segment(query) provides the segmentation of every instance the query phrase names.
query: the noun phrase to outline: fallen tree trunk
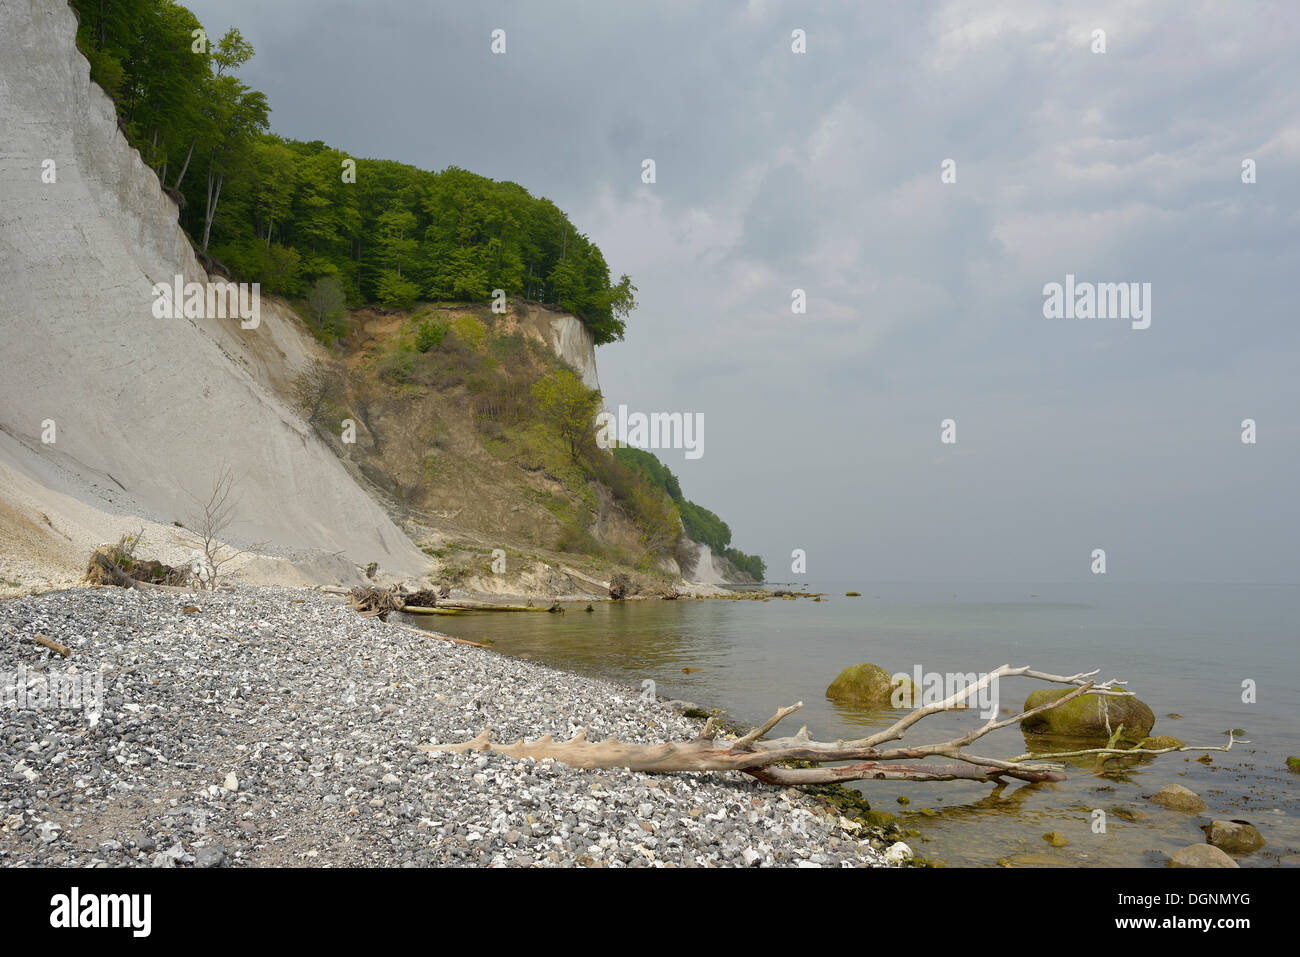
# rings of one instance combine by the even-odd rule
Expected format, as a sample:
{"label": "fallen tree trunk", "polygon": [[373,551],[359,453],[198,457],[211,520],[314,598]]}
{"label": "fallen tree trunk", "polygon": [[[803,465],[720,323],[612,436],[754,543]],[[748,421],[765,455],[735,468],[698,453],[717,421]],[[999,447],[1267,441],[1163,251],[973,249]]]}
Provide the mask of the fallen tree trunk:
{"label": "fallen tree trunk", "polygon": [[507,604],[499,604],[469,599],[441,600],[436,607],[465,611],[500,612],[548,612],[554,605],[542,606]]}
{"label": "fallen tree trunk", "polygon": [[[766,723],[737,739],[717,740],[712,718],[694,740],[656,744],[625,743],[613,738],[600,742],[587,741],[584,728],[568,741],[557,742],[549,735],[533,741],[518,740],[512,744],[493,741],[489,729],[467,742],[419,746],[425,752],[459,752],[490,750],[515,758],[553,759],[580,769],[619,768],[649,772],[741,771],[767,783],[786,785],[819,784],[869,779],[929,781],[964,780],[1003,782],[1006,778],[1037,782],[1065,780],[1063,764],[1042,762],[1058,755],[1035,755],[1036,763],[1028,763],[1030,755],[1004,760],[969,753],[962,749],[985,735],[1060,705],[1083,694],[1126,695],[1115,678],[1097,685],[1091,678],[1096,672],[1065,677],[1004,665],[942,701],[916,709],[886,729],[864,738],[850,741],[819,742],[812,739],[806,727],[790,738],[761,740],[780,721],[803,706],[801,702],[777,711]],[[965,701],[995,679],[1018,676],[1077,686],[1068,694],[1000,721],[993,719],[961,736],[931,745],[886,748],[881,745],[901,738],[911,726],[931,714],[963,708]],[[856,763],[834,767],[781,767],[795,761],[821,763],[851,761]],[[1183,748],[1137,752],[1151,756],[1171,750],[1229,750],[1232,738],[1227,747]],[[1133,754],[1127,750],[1106,748],[1084,752],[1090,754]],[[949,758],[952,763],[938,764],[927,761],[935,757]]]}

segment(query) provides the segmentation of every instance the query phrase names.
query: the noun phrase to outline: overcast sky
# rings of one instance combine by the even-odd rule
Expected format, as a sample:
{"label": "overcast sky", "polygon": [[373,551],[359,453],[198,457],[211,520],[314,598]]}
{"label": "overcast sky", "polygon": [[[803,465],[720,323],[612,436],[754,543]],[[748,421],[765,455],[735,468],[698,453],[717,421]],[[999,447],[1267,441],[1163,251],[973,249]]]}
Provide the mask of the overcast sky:
{"label": "overcast sky", "polygon": [[[625,342],[597,350],[607,407],[704,413],[704,457],[662,452],[690,498],[721,514],[740,548],[762,554],[774,580],[894,580],[1089,581],[1092,549],[1105,548],[1108,580],[1300,582],[1300,347],[1296,290],[1300,259],[1300,6],[1289,2],[900,3],[460,2],[429,0],[186,0],[213,36],[236,24],[258,51],[242,77],[269,96],[276,133],[429,168],[463,167],[554,200],[640,290]],[[1045,319],[1044,284],[1081,281],[1151,283],[1151,327],[1134,330],[1126,319]],[[790,552],[807,551],[807,574],[790,575]],[[941,420],[956,420],[956,444],[941,444]],[[806,290],[807,314],[791,313],[794,288]],[[506,31],[506,54],[490,52],[492,30]],[[1257,443],[1241,442],[1244,418],[1257,421]],[[655,159],[657,183],[641,183],[643,159]],[[792,30],[805,30],[807,53],[792,52]],[[1255,160],[1257,183],[1242,183],[1243,160]],[[956,183],[940,181],[944,160],[955,160]],[[1105,53],[1092,52],[1097,30],[1105,30]]]}

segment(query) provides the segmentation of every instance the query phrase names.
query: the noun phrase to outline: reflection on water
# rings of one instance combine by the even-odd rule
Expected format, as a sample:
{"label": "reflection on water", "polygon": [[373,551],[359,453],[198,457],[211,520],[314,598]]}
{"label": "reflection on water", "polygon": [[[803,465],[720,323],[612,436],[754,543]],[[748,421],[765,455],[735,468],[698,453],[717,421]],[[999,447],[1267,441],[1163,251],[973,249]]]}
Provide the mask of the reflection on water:
{"label": "reflection on water", "polygon": [[[1300,589],[1287,587],[1035,585],[876,585],[856,599],[597,603],[590,614],[572,605],[564,615],[484,615],[406,619],[410,623],[493,644],[493,648],[639,689],[648,677],[660,695],[725,709],[739,723],[756,724],[780,707],[802,700],[805,706],[776,732],[793,733],[803,722],[818,739],[857,737],[896,721],[905,711],[843,708],[824,698],[825,687],[845,665],[869,661],[895,671],[984,672],[1007,662],[1064,674],[1102,668],[1100,678],[1121,677],[1158,715],[1153,734],[1175,735],[1189,744],[1225,744],[1224,729],[1243,728],[1250,742],[1200,764],[1193,753],[1109,761],[1099,773],[1092,757],[1070,759],[1067,782],[1040,784],[866,782],[859,785],[876,809],[896,813],[904,826],[921,829],[920,854],[952,865],[1159,866],[1178,848],[1205,840],[1198,826],[1218,817],[1249,820],[1264,833],[1266,848],[1239,861],[1244,866],[1300,865],[1299,776],[1284,769],[1287,755],[1300,753],[1296,703],[1300,698],[1300,668],[1293,645],[1300,622]],[[978,709],[926,717],[907,735],[908,744],[945,740],[982,723]],[[1200,816],[1165,810],[1145,798],[1169,783],[1181,783],[1200,794],[1212,810]],[[971,751],[1006,758],[1042,746],[1011,727],[980,740]],[[1001,682],[1001,710],[1017,711],[1040,682],[1010,678]],[[1241,682],[1249,677],[1259,684],[1258,704],[1241,702]],[[1051,848],[1041,836],[1055,830],[1070,843]],[[1105,812],[1105,833],[1096,831],[1097,811]]]}

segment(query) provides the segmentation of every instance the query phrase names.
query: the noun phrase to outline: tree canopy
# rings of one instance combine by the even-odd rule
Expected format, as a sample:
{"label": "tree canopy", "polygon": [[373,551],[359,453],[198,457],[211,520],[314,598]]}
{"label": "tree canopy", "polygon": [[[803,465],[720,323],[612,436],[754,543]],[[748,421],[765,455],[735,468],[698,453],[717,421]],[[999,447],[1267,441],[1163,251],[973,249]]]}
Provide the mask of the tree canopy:
{"label": "tree canopy", "polygon": [[264,95],[238,80],[237,73],[255,54],[252,45],[233,27],[218,41],[208,40],[193,13],[171,0],[71,0],[81,19],[77,42],[91,64],[91,76],[114,98],[126,137],[183,203],[181,225],[238,278],[262,283],[267,292],[298,297],[323,276],[336,276],[350,302],[405,307],[416,301],[487,301],[498,288],[508,296],[549,304],[579,317],[600,345],[622,339],[636,289],[627,275],[614,280],[600,249],[551,202],[512,182],[495,181],[453,166],[436,173],[393,161],[352,157],[323,143],[287,140],[267,132],[270,108]]}

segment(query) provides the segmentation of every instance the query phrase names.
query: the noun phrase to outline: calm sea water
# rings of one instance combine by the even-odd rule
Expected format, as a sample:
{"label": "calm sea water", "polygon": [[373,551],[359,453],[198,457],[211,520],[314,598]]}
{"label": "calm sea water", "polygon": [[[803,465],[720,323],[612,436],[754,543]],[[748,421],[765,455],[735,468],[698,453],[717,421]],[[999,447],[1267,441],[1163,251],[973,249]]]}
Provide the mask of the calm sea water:
{"label": "calm sea water", "polygon": [[[1095,866],[1161,866],[1176,849],[1205,839],[1198,827],[1213,818],[1250,820],[1268,841],[1264,849],[1239,861],[1244,866],[1300,866],[1300,776],[1285,769],[1286,756],[1300,754],[1300,586],[1125,585],[1097,582],[1084,584],[842,584],[811,586],[828,594],[825,601],[704,601],[598,603],[591,614],[571,605],[565,615],[503,614],[409,619],[416,624],[475,640],[491,639],[493,649],[636,687],[651,678],[659,694],[724,709],[739,723],[757,724],[779,707],[801,700],[805,707],[777,728],[788,735],[805,723],[817,739],[863,736],[865,729],[884,727],[904,712],[844,709],[825,698],[825,688],[844,666],[870,661],[890,671],[985,672],[1007,663],[1065,675],[1101,668],[1099,678],[1120,677],[1158,716],[1153,734],[1175,735],[1188,744],[1223,745],[1227,728],[1243,728],[1250,743],[1212,754],[1208,766],[1183,753],[1147,759],[1121,772],[1098,776],[1089,760],[1074,763],[1064,784],[1013,784],[872,782],[859,785],[875,809],[893,812],[922,835],[911,840],[922,855],[948,865]],[[972,711],[928,717],[908,733],[907,743],[936,742],[982,722]],[[1200,816],[1160,809],[1145,798],[1169,783],[1180,783],[1201,794],[1211,809]],[[981,740],[971,751],[1006,758],[1030,749],[1014,725]],[[1020,711],[1027,693],[1046,684],[1021,677],[1001,681],[1000,706]],[[1071,843],[1053,849],[1041,837],[1057,831]],[[1105,833],[1094,832],[1092,811],[1107,811]],[[1256,684],[1256,703],[1243,703],[1243,681]],[[860,598],[843,597],[849,588],[863,592]]]}

